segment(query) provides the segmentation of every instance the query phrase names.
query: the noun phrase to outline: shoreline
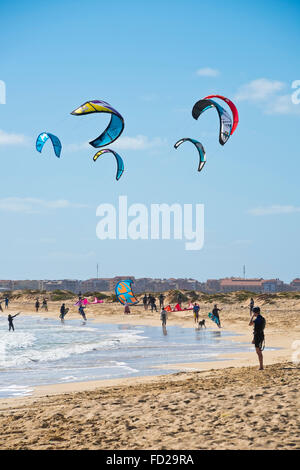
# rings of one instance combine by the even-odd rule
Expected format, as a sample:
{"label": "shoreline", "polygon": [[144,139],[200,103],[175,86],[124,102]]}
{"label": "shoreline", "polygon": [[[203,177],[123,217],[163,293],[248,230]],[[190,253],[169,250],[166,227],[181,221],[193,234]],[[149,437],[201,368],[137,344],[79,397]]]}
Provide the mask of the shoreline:
{"label": "shoreline", "polygon": [[[227,354],[226,360],[164,365],[167,369],[182,368],[179,372],[167,374],[83,382],[72,382],[47,386],[33,387],[33,395],[0,399],[0,449],[21,450],[152,450],[198,450],[295,449],[300,448],[299,430],[300,382],[300,366],[291,362],[293,341],[300,339],[299,308],[298,302],[291,305],[282,304],[262,311],[267,320],[266,337],[266,347],[281,348],[264,352],[265,369],[258,372],[258,361],[254,346],[251,352]],[[144,312],[142,308],[132,309],[132,315],[124,315],[120,306],[112,304],[101,304],[102,308],[92,307],[86,313],[89,322],[156,326],[160,325],[159,313]],[[222,331],[231,332],[241,336],[228,336],[224,339],[252,344],[252,327],[248,326],[250,313],[239,304],[229,307],[222,312]],[[169,315],[167,326],[180,326],[186,328],[195,328],[191,312],[179,312]],[[36,316],[31,304],[17,304],[9,311],[14,312],[22,310],[22,314]],[[59,302],[47,312],[39,312],[37,316],[58,319]],[[77,309],[71,307],[68,319],[78,318]],[[208,320],[206,324],[217,330]],[[201,311],[210,310],[205,305]]]}
{"label": "shoreline", "polygon": [[[221,354],[218,360],[208,361],[200,361],[170,364],[166,363],[159,366],[153,366],[153,370],[157,368],[170,370],[174,369],[174,372],[147,376],[126,377],[113,379],[107,379],[61,383],[37,386],[32,386],[33,392],[28,396],[13,397],[0,399],[0,404],[3,405],[7,400],[20,402],[24,399],[74,392],[82,392],[96,389],[100,387],[109,387],[126,385],[135,382],[146,382],[153,381],[160,377],[169,377],[184,372],[202,372],[230,368],[238,368],[258,365],[258,360],[253,346],[253,351]],[[95,311],[88,314],[88,322],[100,324],[126,324],[138,326],[160,326],[159,313],[147,311],[125,315],[120,313],[112,315],[95,312],[97,307],[91,307]],[[264,366],[291,360],[291,343],[298,338],[294,335],[279,336],[272,330],[266,334],[267,341],[273,343],[266,346],[274,349],[264,352]],[[234,334],[222,338],[229,341],[249,343],[251,347],[252,329],[247,323],[238,322],[222,328],[221,331]],[[191,312],[174,312],[176,315],[171,315],[166,326],[179,326],[185,328],[195,328]],[[22,310],[22,315],[38,317],[45,319],[49,318],[58,320],[57,311],[52,310],[36,312],[32,309]],[[79,315],[72,309],[66,320],[78,319]],[[220,331],[208,318],[207,325],[216,331]],[[249,330],[246,334],[244,330],[246,326]],[[183,318],[178,314],[184,314]],[[103,311],[103,303],[101,306]]]}

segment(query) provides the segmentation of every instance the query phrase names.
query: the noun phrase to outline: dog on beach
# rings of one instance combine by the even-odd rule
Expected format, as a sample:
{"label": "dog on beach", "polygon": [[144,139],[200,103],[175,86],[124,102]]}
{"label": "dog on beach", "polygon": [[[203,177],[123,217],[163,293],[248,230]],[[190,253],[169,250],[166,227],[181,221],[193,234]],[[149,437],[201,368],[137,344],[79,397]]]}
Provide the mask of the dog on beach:
{"label": "dog on beach", "polygon": [[203,325],[206,329],[205,320],[204,318],[203,320],[199,321],[198,325],[199,329],[201,327],[202,329]]}

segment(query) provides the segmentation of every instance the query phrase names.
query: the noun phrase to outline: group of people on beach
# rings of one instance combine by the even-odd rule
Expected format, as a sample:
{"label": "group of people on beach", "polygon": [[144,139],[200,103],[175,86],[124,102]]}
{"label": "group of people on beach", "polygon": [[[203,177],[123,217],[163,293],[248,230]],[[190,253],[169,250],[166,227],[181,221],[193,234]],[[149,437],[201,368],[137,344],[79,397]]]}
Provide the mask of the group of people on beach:
{"label": "group of people on beach", "polygon": [[[250,319],[249,326],[254,326],[253,335],[253,339],[252,343],[255,347],[259,362],[259,369],[263,371],[263,356],[262,351],[264,350],[265,342],[264,330],[266,325],[266,320],[261,314],[260,307],[254,305],[254,299],[251,297],[249,306],[250,310]],[[166,332],[166,326],[168,317],[168,313],[164,306],[165,295],[159,294],[160,309],[161,307],[160,318],[164,332]],[[145,294],[143,298],[143,304],[146,311],[150,305],[151,311],[155,310],[157,313],[156,300],[154,296]],[[194,321],[197,326],[202,328],[204,326],[206,329],[205,320],[199,320],[200,306],[196,301],[193,306],[193,311]],[[87,320],[84,309],[86,308],[83,304],[83,300],[81,296],[79,296],[78,307],[78,311],[85,323]],[[216,303],[211,313],[217,320],[216,324],[221,329],[221,322],[219,313],[222,309],[218,308]],[[65,317],[69,310],[63,302],[60,308],[59,318],[63,324]],[[9,331],[14,331],[13,319],[22,312],[19,312],[14,315],[8,314],[8,323]],[[4,299],[5,304],[5,308],[8,308],[9,298],[6,297],[0,301],[0,310],[3,312],[1,305]],[[45,297],[42,302],[42,308],[48,311],[47,299]],[[125,303],[124,310],[124,314],[130,314],[130,308],[128,303]],[[35,304],[35,309],[38,313],[40,306],[39,300],[37,297]]]}
{"label": "group of people on beach", "polygon": [[39,298],[36,298],[35,307],[36,312],[38,313],[38,312],[40,308],[46,310],[44,311],[48,311],[48,303],[46,298],[43,298],[42,305],[40,303]]}

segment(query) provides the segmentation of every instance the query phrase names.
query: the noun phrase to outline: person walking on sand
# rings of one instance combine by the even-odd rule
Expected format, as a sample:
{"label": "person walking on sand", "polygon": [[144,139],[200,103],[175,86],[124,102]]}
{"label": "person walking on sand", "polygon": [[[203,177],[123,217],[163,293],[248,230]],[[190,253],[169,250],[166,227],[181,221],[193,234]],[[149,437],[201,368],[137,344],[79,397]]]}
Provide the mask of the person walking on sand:
{"label": "person walking on sand", "polygon": [[124,304],[124,314],[130,314],[130,310],[129,305],[127,302]]}
{"label": "person walking on sand", "polygon": [[264,348],[265,343],[264,330],[266,323],[265,318],[261,315],[259,307],[253,307],[253,314],[250,321],[249,326],[254,326],[254,329],[253,333],[254,335],[252,343],[255,345],[256,352],[258,356],[259,362],[259,370],[263,370],[263,356],[262,352]]}
{"label": "person walking on sand", "polygon": [[250,317],[252,315],[254,304],[254,300],[252,297],[250,300],[250,306],[249,304],[250,312]]}
{"label": "person walking on sand", "polygon": [[150,305],[152,313],[154,309],[157,313],[157,309],[155,301],[156,301],[155,297],[153,296],[149,296],[150,298]]}
{"label": "person walking on sand", "polygon": [[37,297],[35,304],[35,307],[37,313],[39,311],[40,303]]}
{"label": "person walking on sand", "polygon": [[144,309],[147,310],[148,308],[148,299],[146,293],[144,297],[143,296],[143,301]]}
{"label": "person walking on sand", "polygon": [[13,315],[9,314],[8,317],[9,331],[12,331],[10,330],[14,331],[13,319],[21,313],[21,312],[16,313],[18,314]]}
{"label": "person walking on sand", "polygon": [[162,309],[164,309],[164,302],[165,296],[161,293],[159,297],[160,307]]}
{"label": "person walking on sand", "polygon": [[40,307],[45,309],[45,311],[48,311],[47,299],[45,298],[44,298],[42,303],[42,307]]}
{"label": "person walking on sand", "polygon": [[219,315],[219,311],[223,310],[221,308],[220,310],[217,306],[217,304],[215,304],[213,309],[212,312],[213,316],[215,316],[218,320],[218,327],[221,328],[221,323]]}
{"label": "person walking on sand", "polygon": [[193,307],[194,318],[194,322],[197,323],[198,323],[199,319],[199,313],[200,307],[196,302]]}
{"label": "person walking on sand", "polygon": [[162,323],[162,327],[166,327],[167,319],[167,311],[163,308],[161,312],[160,316]]}

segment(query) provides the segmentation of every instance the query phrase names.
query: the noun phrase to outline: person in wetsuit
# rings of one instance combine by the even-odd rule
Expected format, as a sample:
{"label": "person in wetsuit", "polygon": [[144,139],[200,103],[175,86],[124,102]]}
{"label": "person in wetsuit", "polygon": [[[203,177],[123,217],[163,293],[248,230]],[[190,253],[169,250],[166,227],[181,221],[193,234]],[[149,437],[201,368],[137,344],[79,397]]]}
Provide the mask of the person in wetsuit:
{"label": "person in wetsuit", "polygon": [[59,317],[63,323],[64,319],[64,318],[67,312],[66,311],[65,304],[63,303],[60,309],[60,313]]}
{"label": "person in wetsuit", "polygon": [[78,310],[81,316],[83,317],[84,321],[88,320],[86,318],[86,316],[84,310],[85,307],[81,305],[80,306]]}
{"label": "person in wetsuit", "polygon": [[8,317],[9,331],[12,331],[10,330],[14,331],[13,319],[20,314],[20,312],[14,315],[9,314]]}
{"label": "person in wetsuit", "polygon": [[260,364],[259,370],[263,370],[263,356],[262,352],[264,348],[265,338],[264,334],[264,330],[266,322],[264,317],[261,315],[259,306],[252,309],[253,314],[250,321],[249,326],[254,326],[254,330],[253,333],[254,335],[252,343],[255,345],[256,352],[258,356],[259,362],[259,366]]}
{"label": "person in wetsuit", "polygon": [[215,304],[213,310],[212,309],[212,314],[217,318],[219,322],[218,324],[219,328],[221,328],[221,324],[219,315],[219,311],[220,311],[222,310],[218,308],[217,305],[218,304]]}

